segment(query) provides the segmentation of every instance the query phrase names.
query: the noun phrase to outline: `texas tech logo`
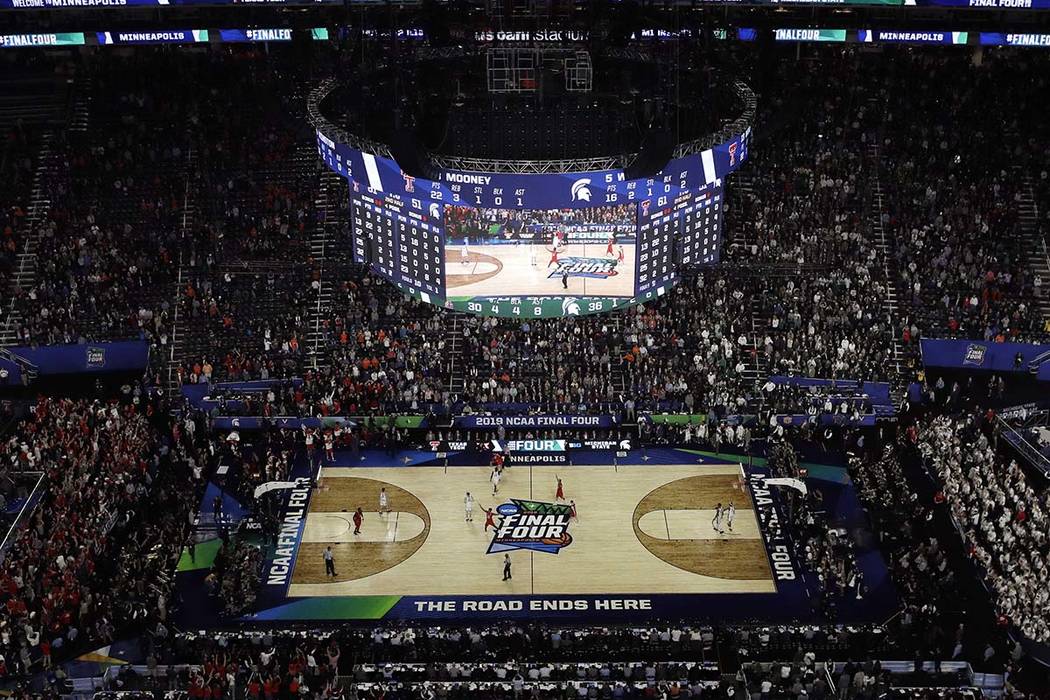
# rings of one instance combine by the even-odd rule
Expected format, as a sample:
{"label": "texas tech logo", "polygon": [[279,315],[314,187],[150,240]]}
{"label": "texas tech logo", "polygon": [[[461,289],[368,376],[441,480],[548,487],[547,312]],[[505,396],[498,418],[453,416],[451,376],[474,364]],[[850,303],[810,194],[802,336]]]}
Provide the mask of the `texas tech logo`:
{"label": "texas tech logo", "polygon": [[571,508],[567,505],[514,499],[501,505],[496,510],[500,520],[488,549],[487,553],[498,553],[512,550],[521,549],[557,554],[562,548],[572,543],[572,537],[568,532],[571,516]]}
{"label": "texas tech logo", "polygon": [[616,268],[618,260],[606,258],[564,257],[560,259],[556,269],[547,275],[549,279],[559,278],[567,273],[570,277],[579,277],[603,279],[609,278],[618,274]]}

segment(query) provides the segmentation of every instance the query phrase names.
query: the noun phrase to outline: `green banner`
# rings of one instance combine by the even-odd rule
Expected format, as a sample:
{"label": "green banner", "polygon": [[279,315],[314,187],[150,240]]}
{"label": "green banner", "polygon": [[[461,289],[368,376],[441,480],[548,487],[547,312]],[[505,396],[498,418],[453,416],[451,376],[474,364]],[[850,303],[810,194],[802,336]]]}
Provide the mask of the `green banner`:
{"label": "green banner", "polygon": [[[353,421],[356,425],[372,428],[384,428],[388,426],[389,422],[389,416],[349,416],[349,420]],[[395,427],[400,428],[419,428],[425,416],[420,415],[402,415],[395,418]]]}
{"label": "green banner", "polygon": [[847,30],[843,29],[839,30],[833,29],[775,29],[775,41],[816,42],[845,42],[847,37]]}
{"label": "green banner", "polygon": [[67,33],[27,34],[0,35],[0,47],[8,48],[65,46],[80,46],[85,44],[85,33]]}

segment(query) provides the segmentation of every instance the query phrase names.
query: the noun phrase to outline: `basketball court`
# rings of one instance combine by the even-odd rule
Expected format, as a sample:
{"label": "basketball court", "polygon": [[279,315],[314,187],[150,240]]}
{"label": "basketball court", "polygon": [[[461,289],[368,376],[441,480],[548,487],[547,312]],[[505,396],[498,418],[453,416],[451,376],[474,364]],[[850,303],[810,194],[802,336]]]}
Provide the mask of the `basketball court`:
{"label": "basketball court", "polygon": [[[324,468],[320,486],[311,499],[289,591],[290,596],[565,594],[774,592],[775,588],[761,534],[740,466],[597,466],[564,468],[522,465],[506,468],[498,495],[492,496],[488,467]],[[566,519],[570,542],[550,552],[513,547],[488,553],[496,528],[485,529],[485,509],[521,501],[554,504],[557,475],[562,477],[566,501],[573,500],[579,517]],[[715,507],[732,501],[737,507],[732,530],[720,535],[711,525]],[[326,577],[322,553],[327,546],[332,546],[338,576]],[[468,490],[476,499],[472,522],[465,521],[464,498]],[[353,535],[352,514],[359,506],[365,513],[360,535]],[[379,489],[386,488],[390,513],[378,513]],[[504,553],[511,556],[513,579],[502,581]]]}
{"label": "basketball court", "polygon": [[[613,248],[618,254],[621,247],[625,258],[621,261],[607,254],[607,243],[570,243],[559,250],[559,264],[550,264],[550,250],[541,244],[470,245],[464,250],[464,246],[448,244],[445,251],[445,276],[448,296],[461,297],[488,297],[546,295],[610,296],[631,297],[635,291],[635,243],[618,244]],[[568,272],[567,287],[563,286],[562,272]]]}
{"label": "basketball court", "polygon": [[[338,453],[321,466],[302,457],[293,470],[294,485],[281,493],[280,531],[275,540],[264,537],[243,508],[237,537],[262,547],[265,556],[256,600],[237,624],[280,624],[293,621],[430,620],[541,618],[609,623],[683,619],[798,621],[814,619],[813,595],[820,588],[797,558],[798,546],[785,522],[789,515],[781,494],[765,482],[771,477],[763,459],[663,448],[614,452],[580,448],[570,453],[515,453],[494,496],[485,455],[467,451],[439,451],[429,451]],[[868,549],[863,516],[844,468],[810,464],[810,487],[823,490],[823,502],[836,511],[836,521],[856,534],[867,591],[862,599],[841,599],[835,612],[839,620],[883,620],[895,610],[896,596],[882,558]],[[206,579],[222,540],[204,523],[198,526],[196,558],[184,551],[178,576],[184,625],[209,627],[220,619]],[[712,523],[717,506],[736,508],[731,530],[723,518],[720,533]],[[336,575],[326,575],[323,552],[331,546]],[[465,518],[464,497],[469,490],[475,500],[471,520]],[[359,535],[354,533],[354,512],[364,512]],[[217,487],[204,494],[207,502],[223,493]],[[511,578],[504,580],[505,558],[511,560]],[[556,497],[558,477],[562,479],[564,500]],[[380,495],[385,489],[387,512],[380,512]],[[238,505],[231,501],[223,510],[232,514]],[[486,527],[486,509],[492,509],[492,524]]]}

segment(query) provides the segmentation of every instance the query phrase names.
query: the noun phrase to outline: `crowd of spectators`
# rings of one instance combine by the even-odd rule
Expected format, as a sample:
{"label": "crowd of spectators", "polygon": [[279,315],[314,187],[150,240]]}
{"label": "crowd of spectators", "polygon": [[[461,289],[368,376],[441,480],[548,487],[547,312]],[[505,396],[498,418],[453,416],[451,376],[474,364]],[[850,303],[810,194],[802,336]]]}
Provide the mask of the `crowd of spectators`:
{"label": "crowd of spectators", "polygon": [[317,293],[299,273],[263,273],[225,271],[213,278],[206,274],[187,280],[181,299],[184,324],[191,326],[190,332],[207,338],[205,347],[215,353],[211,358],[205,356],[180,368],[183,382],[192,384],[219,378],[231,381],[299,376],[302,372],[308,308]]}
{"label": "crowd of spectators", "polygon": [[314,395],[324,399],[329,414],[347,412],[372,413],[405,410],[419,410],[427,405],[446,404],[450,401],[449,380],[450,350],[447,346],[448,317],[436,307],[402,295],[395,289],[366,273],[362,267],[356,266],[344,271],[335,295],[332,314],[324,322],[322,330],[326,335],[329,370],[317,377],[318,390]]}
{"label": "crowd of spectators", "polygon": [[[881,650],[892,655],[901,650],[883,629],[799,627],[720,629],[684,626],[622,628],[590,630],[504,623],[485,630],[457,627],[410,627],[217,634],[204,637],[191,633],[178,635],[166,660],[172,665],[143,674],[127,668],[112,677],[110,688],[124,692],[205,687],[218,691],[221,698],[236,688],[239,697],[278,697],[286,692],[301,697],[324,698],[401,694],[414,698],[482,696],[576,698],[667,697],[877,698],[906,687],[911,698],[953,697],[952,692],[979,695],[969,666],[946,668],[935,662],[884,665],[878,659]],[[1008,688],[1008,698],[1026,697]],[[603,636],[612,638],[599,645],[592,643]]]}
{"label": "crowd of spectators", "polygon": [[982,571],[995,599],[1004,623],[1016,626],[1028,638],[1042,642],[1050,641],[1050,593],[1043,584],[1050,571],[1050,541],[1047,528],[1048,506],[1045,493],[1034,488],[1018,464],[999,455],[983,426],[981,417],[940,416],[933,419],[920,437],[920,450],[936,474],[952,517],[961,531],[969,555]]}
{"label": "crowd of spectators", "polygon": [[[160,93],[150,87],[152,76],[141,71],[137,60],[112,56],[95,65],[94,129],[57,136],[52,145],[56,165],[45,183],[51,203],[47,218],[38,227],[35,283],[27,289],[19,289],[18,306],[21,325],[15,329],[21,342],[48,344],[74,343],[86,338],[145,338],[163,348],[170,334],[171,294],[180,244],[178,226],[184,197],[186,153],[181,131],[171,126],[186,117],[186,101],[172,92]],[[180,75],[179,61],[157,59],[158,69]]]}
{"label": "crowd of spectators", "polygon": [[263,563],[263,553],[259,547],[240,540],[233,541],[225,537],[205,581],[208,590],[222,601],[224,614],[231,618],[251,609],[254,605]]}
{"label": "crowd of spectators", "polygon": [[164,614],[164,606],[149,584],[167,573],[169,561],[151,559],[154,545],[166,552],[164,523],[177,516],[178,510],[149,512],[153,506],[170,506],[177,495],[170,491],[161,467],[167,463],[166,452],[147,418],[133,405],[60,399],[39,399],[31,415],[2,444],[2,458],[13,472],[43,472],[43,494],[29,521],[21,526],[5,554],[0,575],[3,590],[2,655],[9,673],[23,673],[51,665],[51,654],[82,647],[86,640],[111,640],[115,630]]}
{"label": "crowd of spectators", "polygon": [[[68,162],[51,184],[57,205],[43,231],[38,284],[23,295],[21,339],[48,342],[144,335],[163,349],[169,346],[174,303],[183,306],[189,349],[182,381],[200,380],[193,366],[211,363],[218,379],[293,375],[303,372],[308,325],[319,285],[305,238],[316,225],[317,166],[308,167],[312,135],[286,115],[302,111],[301,93],[288,87],[302,67],[289,57],[269,57],[247,50],[229,56],[186,59],[206,79],[194,97],[171,101],[144,80],[135,59],[100,59],[94,70],[105,99],[95,100],[93,117],[99,125],[121,125],[119,139],[101,128],[59,144]],[[889,261],[907,278],[940,279],[917,265],[951,266],[954,255],[980,255],[966,264],[966,276],[988,277],[972,267],[991,267],[995,283],[981,282],[982,309],[1002,297],[1013,305],[996,307],[995,327],[1018,314],[1037,325],[1034,305],[1024,300],[1033,287],[1017,249],[1018,238],[1011,177],[979,151],[962,147],[967,130],[938,135],[937,97],[904,88],[908,80],[857,53],[840,51],[833,59],[779,63],[774,70],[792,74],[791,80],[767,82],[746,184],[727,211],[728,264],[782,270],[782,274],[760,274],[752,286],[724,274],[713,289],[683,287],[645,309],[622,313],[625,332],[634,324],[703,326],[706,341],[722,340],[712,328],[729,322],[730,357],[709,353],[696,377],[711,377],[709,363],[725,370],[754,365],[761,372],[887,380],[895,373],[894,334],[887,312],[890,286],[882,270]],[[403,394],[390,403],[439,403],[449,368],[435,348],[446,339],[447,314],[421,311],[405,301],[354,299],[367,276],[357,274],[340,282],[335,294],[347,293],[346,309],[318,319],[334,357],[325,359],[337,384],[359,360],[336,352],[354,339],[390,336],[385,311],[408,311],[433,331],[400,344],[414,349],[401,371],[434,378],[417,391],[412,381],[398,381],[383,393]],[[666,356],[625,378],[624,389],[729,412],[752,391],[737,371],[715,372],[722,387],[682,387],[672,345],[648,347],[625,336],[612,361],[647,350]],[[966,70],[980,79],[981,88],[950,96],[949,114],[967,112],[985,87],[1012,95],[1022,78],[1004,81],[1005,61],[989,60],[980,68],[921,53],[904,61],[937,74]],[[531,212],[536,220],[563,225],[628,221],[624,207],[598,207],[581,212]],[[899,247],[881,250],[873,228],[873,171],[885,168],[885,223]],[[967,232],[988,239],[987,246],[955,239],[934,256],[910,234],[912,229]],[[474,345],[524,344],[521,324],[498,322],[492,339],[482,327]],[[888,117],[871,106],[886,90],[899,90],[906,96]],[[178,77],[186,72],[170,54],[157,53],[146,60]],[[189,272],[174,301],[164,296],[179,260]],[[523,387],[502,384],[470,381],[470,390],[511,393]],[[188,193],[198,205],[187,230],[182,232],[182,200]],[[906,342],[925,332],[925,324],[909,314]],[[680,329],[667,343],[689,343],[692,329]],[[930,119],[898,119],[898,109],[928,114]],[[683,322],[669,313],[687,306],[695,317]],[[975,227],[961,225],[971,208],[982,221]],[[566,321],[539,332],[558,337]],[[285,266],[277,271],[259,271],[259,264]],[[954,163],[955,152],[968,153],[966,162]],[[1000,110],[990,110],[985,121],[998,120]]]}
{"label": "crowd of spectators", "polygon": [[854,53],[836,53],[819,61],[779,65],[777,69],[791,75],[761,97],[767,106],[760,114],[743,192],[734,195],[725,217],[729,243],[723,261],[761,271],[757,276],[752,307],[760,318],[757,348],[770,374],[795,374],[833,378],[886,379],[893,371],[893,332],[887,307],[888,291],[870,213],[874,164],[867,153],[880,112],[867,102],[872,82],[866,79],[869,63]]}
{"label": "crowd of spectators", "polygon": [[[910,305],[910,316],[903,320],[903,332],[910,341],[921,336],[1024,342],[1046,338],[1048,331],[1034,297],[1037,292],[1028,257],[1038,251],[1027,250],[1018,214],[1024,179],[1015,166],[1027,161],[1026,137],[1030,120],[1042,108],[1029,94],[1032,83],[1044,72],[1037,61],[990,60],[977,63],[964,55],[934,58],[911,53],[888,65],[885,96],[887,128],[882,131],[884,182],[887,193],[885,218],[896,239],[896,260],[901,294]],[[933,90],[909,90],[900,81],[917,70],[929,77]],[[966,90],[956,90],[949,76],[968,75]],[[950,128],[965,119],[966,129]]]}
{"label": "crowd of spectators", "polygon": [[36,131],[29,125],[18,123],[5,130],[0,148],[0,177],[6,185],[0,193],[0,263],[0,308],[7,309],[11,303],[8,291],[16,269],[17,255],[23,248],[27,233],[31,188],[35,163],[35,151],[38,141]]}

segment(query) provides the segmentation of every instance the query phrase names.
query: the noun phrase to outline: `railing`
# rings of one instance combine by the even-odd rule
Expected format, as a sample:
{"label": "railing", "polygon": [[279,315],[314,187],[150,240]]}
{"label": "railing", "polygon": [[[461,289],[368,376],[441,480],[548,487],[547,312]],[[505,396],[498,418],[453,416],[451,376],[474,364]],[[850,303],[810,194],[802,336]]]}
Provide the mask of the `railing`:
{"label": "railing", "polygon": [[1042,473],[1045,477],[1050,478],[1050,459],[1030,444],[1026,438],[1000,416],[996,416],[996,430],[1003,435],[1007,442],[1012,446],[1025,458],[1030,462],[1033,467]]}
{"label": "railing", "polygon": [[7,348],[0,348],[0,359],[8,361],[16,365],[21,369],[22,377],[21,376],[22,384],[27,386],[38,374],[38,366],[23,357],[12,352]]}
{"label": "railing", "polygon": [[45,480],[45,475],[41,472],[30,472],[30,474],[36,474],[38,478],[33,488],[12,524],[8,529],[2,542],[0,542],[0,564],[4,561],[9,548],[14,541],[14,535],[26,522],[32,515],[39,500],[42,496],[43,492],[42,486]]}

